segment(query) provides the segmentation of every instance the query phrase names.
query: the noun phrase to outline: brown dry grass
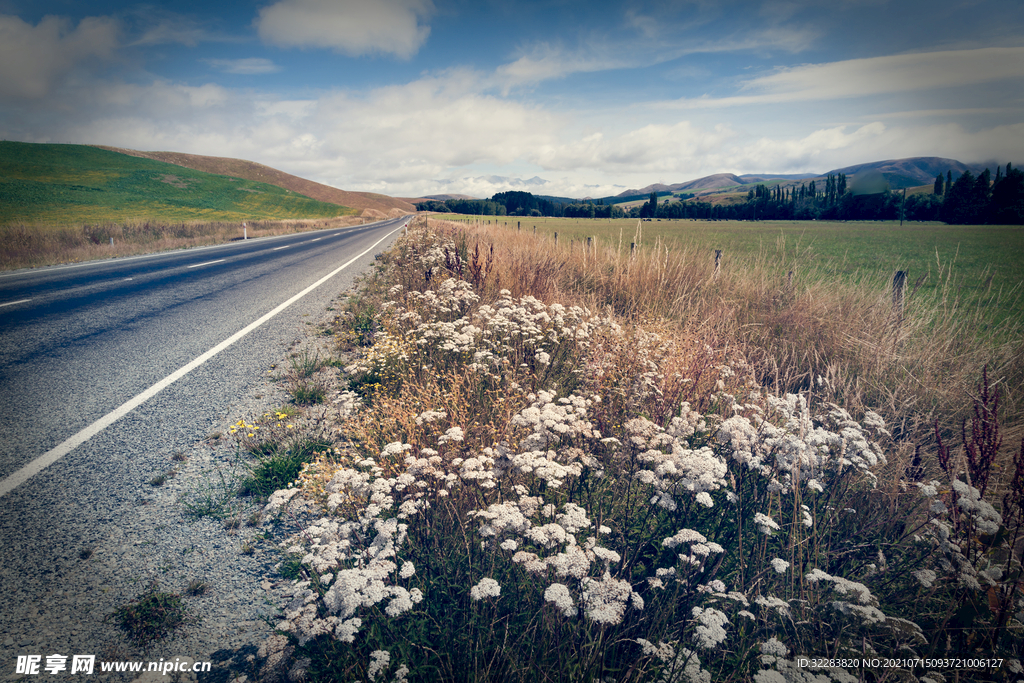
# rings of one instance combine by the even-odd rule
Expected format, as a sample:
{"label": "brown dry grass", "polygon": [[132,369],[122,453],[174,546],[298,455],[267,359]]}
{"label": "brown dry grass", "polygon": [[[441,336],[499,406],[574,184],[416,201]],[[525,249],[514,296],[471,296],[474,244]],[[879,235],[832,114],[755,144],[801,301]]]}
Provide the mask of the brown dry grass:
{"label": "brown dry grass", "polygon": [[[0,269],[7,270],[126,256],[229,242],[242,238],[242,228],[238,222],[217,222],[161,223],[153,221],[140,220],[125,224],[90,225],[71,227],[59,227],[31,224],[17,224],[0,226]],[[337,218],[275,221],[247,221],[247,233],[249,238],[286,234],[311,230],[356,225],[368,220],[361,217],[346,216]]]}
{"label": "brown dry grass", "polygon": [[791,282],[783,275],[801,260],[782,241],[752,257],[727,257],[717,278],[707,251],[656,243],[643,246],[631,260],[628,244],[604,248],[563,240],[556,246],[551,238],[491,225],[469,225],[430,219],[430,226],[462,240],[469,259],[478,243],[483,254],[494,248],[493,263],[478,288],[487,298],[507,287],[515,297],[532,295],[546,302],[579,303],[597,311],[609,310],[626,321],[657,325],[662,334],[674,329],[676,340],[699,339],[715,348],[737,352],[750,363],[758,382],[779,392],[806,390],[814,385],[855,414],[871,408],[884,416],[899,443],[900,459],[909,460],[916,445],[933,449],[934,423],[958,441],[962,421],[968,419],[984,367],[1002,395],[1004,449],[1008,458],[1024,436],[1024,329],[1018,318],[998,318],[991,309],[965,303],[958,298],[955,275],[947,271],[934,293],[908,292],[902,319],[894,310],[891,292],[875,277],[854,284],[837,282],[827,271],[800,271]]}

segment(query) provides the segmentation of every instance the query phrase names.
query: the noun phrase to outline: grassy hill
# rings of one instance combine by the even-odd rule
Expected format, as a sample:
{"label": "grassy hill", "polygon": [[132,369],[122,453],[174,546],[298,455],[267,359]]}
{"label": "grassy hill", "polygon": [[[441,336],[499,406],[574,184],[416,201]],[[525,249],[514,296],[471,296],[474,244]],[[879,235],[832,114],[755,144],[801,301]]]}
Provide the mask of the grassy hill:
{"label": "grassy hill", "polygon": [[295,176],[255,162],[230,158],[206,156],[173,152],[147,152],[113,147],[97,146],[98,148],[136,157],[156,160],[199,171],[229,176],[274,185],[323,202],[341,205],[359,210],[368,209],[385,212],[397,208],[403,211],[414,212],[415,208],[410,202],[380,194],[365,192],[350,192]]}
{"label": "grassy hill", "polygon": [[336,217],[357,213],[356,208],[316,199],[271,183],[195,170],[153,159],[132,156],[90,146],[23,143],[0,141],[0,224],[41,223],[52,225],[122,222],[143,219],[163,221],[229,221]]}

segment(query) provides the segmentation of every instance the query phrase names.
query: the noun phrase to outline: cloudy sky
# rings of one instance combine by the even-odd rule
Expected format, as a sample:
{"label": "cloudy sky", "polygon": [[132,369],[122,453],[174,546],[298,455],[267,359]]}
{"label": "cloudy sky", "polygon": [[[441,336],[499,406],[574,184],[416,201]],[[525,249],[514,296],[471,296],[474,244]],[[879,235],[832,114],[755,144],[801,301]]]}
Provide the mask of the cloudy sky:
{"label": "cloudy sky", "polygon": [[913,156],[1024,163],[1024,4],[1019,0],[638,0],[627,2],[460,0],[176,0],[151,5],[124,0],[0,0],[0,140],[102,144],[250,159],[339,188],[408,196],[453,192],[483,197],[508,188],[575,197],[608,195],[658,182],[675,183],[718,172],[821,172],[855,163]]}

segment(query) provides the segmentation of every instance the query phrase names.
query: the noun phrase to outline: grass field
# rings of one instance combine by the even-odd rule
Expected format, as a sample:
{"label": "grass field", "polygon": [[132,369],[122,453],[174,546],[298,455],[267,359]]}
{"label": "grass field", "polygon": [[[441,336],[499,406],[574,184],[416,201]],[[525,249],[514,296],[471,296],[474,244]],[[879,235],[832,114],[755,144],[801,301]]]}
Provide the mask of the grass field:
{"label": "grass field", "polygon": [[167,222],[186,221],[228,221],[324,218],[355,214],[355,209],[314,200],[273,185],[196,171],[170,164],[79,145],[45,145],[0,141],[0,225],[20,224],[41,224],[61,226],[146,220]]}
{"label": "grass field", "polygon": [[723,269],[736,259],[763,259],[782,279],[792,270],[796,279],[814,272],[815,278],[830,274],[845,282],[876,282],[879,288],[888,286],[896,270],[908,271],[909,284],[927,293],[953,278],[961,297],[1010,311],[1024,318],[1024,230],[1024,226],[956,226],[937,223],[861,222],[777,221],[750,222],[742,221],[655,220],[638,223],[637,219],[594,219],[444,216],[448,219],[470,224],[477,221],[515,228],[519,222],[522,230],[552,236],[558,232],[560,248],[580,248],[589,236],[595,238],[599,249],[621,249],[628,252],[631,241],[649,248],[659,245],[689,249],[695,254],[705,253],[710,265],[715,249],[723,249]]}

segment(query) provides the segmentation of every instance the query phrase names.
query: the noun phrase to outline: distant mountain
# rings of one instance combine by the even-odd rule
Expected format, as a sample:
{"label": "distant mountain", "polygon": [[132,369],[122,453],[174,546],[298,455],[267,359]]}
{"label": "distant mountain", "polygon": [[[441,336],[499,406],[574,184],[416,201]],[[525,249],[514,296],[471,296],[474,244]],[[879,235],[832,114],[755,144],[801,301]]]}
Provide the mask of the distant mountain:
{"label": "distant mountain", "polygon": [[809,179],[819,177],[818,174],[810,173],[799,173],[797,174],[745,174],[738,177],[747,183],[755,183],[778,179],[793,180]]}
{"label": "distant mountain", "polygon": [[93,145],[98,148],[131,156],[159,161],[203,172],[240,178],[274,185],[326,203],[336,204],[361,210],[369,209],[386,213],[392,209],[410,212],[417,210],[411,203],[384,195],[365,192],[350,192],[298,177],[258,163],[238,159],[197,155],[173,152],[146,152],[121,148]]}
{"label": "distant mountain", "polygon": [[841,173],[851,176],[868,171],[877,171],[883,175],[893,190],[930,184],[932,184],[938,174],[946,175],[950,170],[955,179],[966,171],[970,171],[975,174],[984,170],[985,164],[965,164],[956,160],[936,157],[914,157],[910,158],[865,163],[833,170],[824,175]]}
{"label": "distant mountain", "polygon": [[[822,174],[807,173],[793,174],[777,174],[773,173],[736,175],[731,173],[719,173],[684,182],[673,184],[656,183],[639,189],[629,189],[615,196],[616,198],[635,197],[657,193],[690,192],[701,195],[716,191],[728,191],[733,188],[781,180],[785,186],[799,185],[800,181],[823,180],[830,174],[845,174],[851,178],[859,172],[876,171],[883,175],[893,190],[931,184],[937,175],[951,171],[954,179],[966,171],[976,174],[984,170],[987,164],[966,164],[956,160],[937,157],[914,157],[904,159],[870,162],[832,170]],[[989,164],[989,168],[994,170],[994,165]]]}

